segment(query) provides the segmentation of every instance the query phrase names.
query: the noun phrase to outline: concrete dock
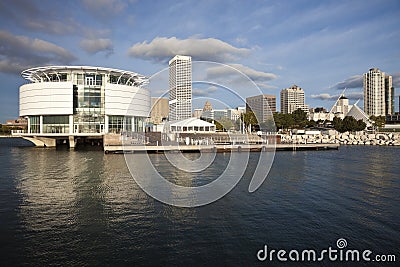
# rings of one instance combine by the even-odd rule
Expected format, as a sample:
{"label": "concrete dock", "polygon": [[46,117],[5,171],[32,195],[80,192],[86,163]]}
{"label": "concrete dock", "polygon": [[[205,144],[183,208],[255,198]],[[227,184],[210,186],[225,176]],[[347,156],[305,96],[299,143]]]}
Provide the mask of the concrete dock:
{"label": "concrete dock", "polygon": [[226,145],[216,144],[218,145],[169,145],[165,146],[145,145],[108,145],[104,146],[104,153],[149,153],[182,152],[217,152],[221,153],[226,152],[241,152],[248,151],[252,152],[271,151],[293,151],[316,150],[337,150],[340,146],[337,144],[278,144],[274,145],[260,144],[248,144]]}

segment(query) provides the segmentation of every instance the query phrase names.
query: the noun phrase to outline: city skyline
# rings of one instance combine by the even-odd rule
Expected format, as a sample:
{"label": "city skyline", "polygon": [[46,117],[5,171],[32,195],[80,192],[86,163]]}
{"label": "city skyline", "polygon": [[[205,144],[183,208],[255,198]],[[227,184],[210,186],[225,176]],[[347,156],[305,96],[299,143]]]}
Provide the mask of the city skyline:
{"label": "city skyline", "polygon": [[[0,104],[0,122],[18,117],[18,87],[26,82],[20,76],[20,71],[30,67],[49,65],[84,65],[109,67],[134,71],[150,76],[168,67],[168,60],[177,54],[192,55],[193,61],[206,60],[228,64],[249,76],[261,89],[261,93],[278,95],[280,90],[295,83],[305,90],[306,103],[311,107],[331,107],[343,89],[347,87],[346,96],[352,101],[363,99],[362,75],[371,68],[378,68],[392,76],[395,89],[396,111],[398,111],[398,99],[400,83],[399,57],[400,37],[399,25],[400,5],[399,1],[351,1],[326,1],[322,3],[318,1],[293,2],[289,1],[248,3],[240,1],[212,3],[207,1],[197,2],[192,1],[175,3],[162,1],[151,2],[117,1],[94,1],[84,0],[63,2],[59,1],[3,1],[0,5],[0,77],[2,81]],[[193,85],[193,96],[219,99],[224,94],[213,88],[203,88]],[[249,96],[241,88],[238,93],[244,98]],[[230,103],[232,107],[242,105],[238,103]]]}

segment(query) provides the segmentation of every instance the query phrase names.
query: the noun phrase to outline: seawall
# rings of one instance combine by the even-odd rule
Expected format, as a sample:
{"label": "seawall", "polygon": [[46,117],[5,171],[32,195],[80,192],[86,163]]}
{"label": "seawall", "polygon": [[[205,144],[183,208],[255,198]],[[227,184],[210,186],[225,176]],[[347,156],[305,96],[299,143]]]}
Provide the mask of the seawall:
{"label": "seawall", "polygon": [[374,133],[362,132],[350,133],[348,132],[344,133],[340,133],[336,132],[336,133],[313,135],[293,135],[285,134],[281,136],[281,142],[284,144],[329,144],[352,145],[370,145],[393,146],[400,146],[400,133]]}

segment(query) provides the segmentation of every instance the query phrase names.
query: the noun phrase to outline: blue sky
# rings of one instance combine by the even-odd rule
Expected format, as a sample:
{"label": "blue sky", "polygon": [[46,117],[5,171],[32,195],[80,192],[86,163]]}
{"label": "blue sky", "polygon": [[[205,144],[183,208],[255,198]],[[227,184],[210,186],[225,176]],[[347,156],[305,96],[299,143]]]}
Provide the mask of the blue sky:
{"label": "blue sky", "polygon": [[[346,93],[352,101],[362,98],[362,84],[361,75],[374,66],[393,76],[397,96],[400,85],[400,0],[360,1],[147,1],[93,0],[69,1],[37,1],[3,0],[0,4],[0,122],[18,116],[18,87],[25,82],[20,76],[21,70],[31,67],[47,65],[91,65],[124,69],[151,76],[167,67],[168,60],[175,54],[189,54],[194,60],[209,61],[228,64],[248,75],[264,93],[279,95],[280,90],[296,84],[306,91],[306,103],[313,107],[321,106],[329,108],[344,87],[348,88]],[[198,85],[194,84],[195,97],[201,97],[201,104],[207,98],[222,100],[224,92],[216,89],[214,85]],[[242,85],[236,89],[242,97],[250,96],[255,91]],[[228,97],[225,105],[238,106],[241,102]],[[152,95],[159,95],[160,91],[152,88]],[[234,79],[227,83],[235,87]],[[202,78],[210,77],[209,73]]]}

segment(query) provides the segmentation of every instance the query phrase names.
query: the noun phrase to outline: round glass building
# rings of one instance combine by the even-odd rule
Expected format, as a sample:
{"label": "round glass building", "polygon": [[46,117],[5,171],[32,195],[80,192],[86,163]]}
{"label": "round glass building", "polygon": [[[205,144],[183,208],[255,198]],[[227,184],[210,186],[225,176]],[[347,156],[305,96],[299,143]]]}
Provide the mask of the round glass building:
{"label": "round glass building", "polygon": [[19,115],[28,119],[28,129],[26,135],[47,137],[68,136],[101,136],[107,134],[119,134],[123,132],[144,132],[145,120],[149,115],[151,107],[150,91],[142,87],[148,83],[148,78],[140,74],[134,72],[108,68],[85,66],[48,66],[28,69],[21,73],[22,77],[30,82],[20,87],[19,103]]}

